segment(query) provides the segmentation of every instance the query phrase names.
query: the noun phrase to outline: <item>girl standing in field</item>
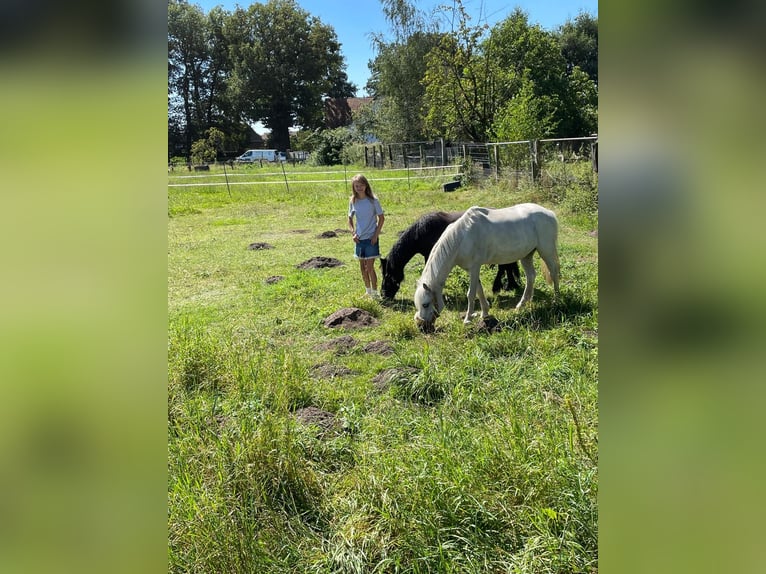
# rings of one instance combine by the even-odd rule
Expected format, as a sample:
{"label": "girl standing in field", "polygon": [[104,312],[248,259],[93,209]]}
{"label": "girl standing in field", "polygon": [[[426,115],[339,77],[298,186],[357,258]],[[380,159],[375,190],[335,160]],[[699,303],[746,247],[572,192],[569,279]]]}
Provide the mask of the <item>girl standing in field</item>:
{"label": "girl standing in field", "polygon": [[378,279],[375,271],[374,260],[380,257],[379,243],[378,238],[385,219],[382,207],[378,199],[374,194],[366,177],[360,173],[352,177],[352,195],[349,202],[348,215],[348,225],[353,234],[355,245],[354,257],[360,261],[360,268],[367,295],[377,299],[379,296],[377,288]]}

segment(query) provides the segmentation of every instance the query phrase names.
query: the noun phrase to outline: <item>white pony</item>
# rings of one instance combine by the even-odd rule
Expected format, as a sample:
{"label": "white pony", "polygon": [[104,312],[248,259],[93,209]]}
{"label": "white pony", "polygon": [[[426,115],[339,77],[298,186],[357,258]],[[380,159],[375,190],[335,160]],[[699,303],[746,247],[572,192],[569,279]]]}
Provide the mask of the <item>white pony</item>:
{"label": "white pony", "polygon": [[504,264],[520,260],[526,275],[526,285],[521,299],[516,307],[518,309],[532,298],[536,273],[532,259],[534,252],[538,252],[543,262],[543,271],[547,281],[553,284],[555,296],[559,294],[559,261],[557,251],[558,222],[553,212],[537,204],[525,203],[502,209],[492,209],[474,206],[468,209],[463,216],[447,227],[433,248],[417,285],[414,297],[416,311],[415,320],[421,330],[432,331],[437,318],[444,307],[442,292],[449,273],[456,265],[466,270],[470,275],[470,286],[468,292],[468,308],[463,322],[469,323],[473,315],[475,297],[478,293],[483,319],[489,315],[489,308],[480,280],[480,266],[487,263]]}

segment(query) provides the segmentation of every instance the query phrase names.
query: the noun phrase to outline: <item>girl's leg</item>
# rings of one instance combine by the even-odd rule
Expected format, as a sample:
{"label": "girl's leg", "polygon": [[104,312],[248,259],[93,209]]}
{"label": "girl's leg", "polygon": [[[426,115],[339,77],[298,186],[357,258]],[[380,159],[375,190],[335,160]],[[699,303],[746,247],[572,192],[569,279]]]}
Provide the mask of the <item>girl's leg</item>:
{"label": "girl's leg", "polygon": [[360,259],[360,269],[364,284],[369,293],[371,286],[367,271],[366,260]]}
{"label": "girl's leg", "polygon": [[375,293],[377,290],[378,280],[377,275],[375,269],[375,259],[369,259],[364,261],[367,265],[367,273],[371,288]]}

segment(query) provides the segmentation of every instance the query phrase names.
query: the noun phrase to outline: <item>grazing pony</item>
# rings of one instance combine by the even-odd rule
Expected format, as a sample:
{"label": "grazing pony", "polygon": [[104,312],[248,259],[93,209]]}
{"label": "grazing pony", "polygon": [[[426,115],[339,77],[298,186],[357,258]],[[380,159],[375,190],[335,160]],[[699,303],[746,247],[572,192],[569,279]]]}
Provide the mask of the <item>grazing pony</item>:
{"label": "grazing pony", "polygon": [[470,208],[457,220],[449,225],[435,245],[418,282],[414,297],[416,322],[422,331],[432,331],[436,319],[444,307],[442,292],[449,273],[456,265],[466,270],[470,275],[470,285],[468,293],[468,308],[463,322],[469,323],[472,318],[475,298],[478,294],[483,319],[489,315],[489,308],[480,280],[479,271],[482,264],[521,260],[526,276],[526,285],[521,299],[516,307],[518,309],[532,298],[536,274],[532,258],[536,250],[543,261],[543,271],[547,281],[553,284],[555,296],[559,293],[559,262],[557,250],[558,223],[554,212],[532,203],[527,203],[501,209],[492,209],[474,206]]}
{"label": "grazing pony", "polygon": [[[380,259],[382,275],[381,295],[387,299],[393,299],[398,291],[404,278],[404,269],[407,263],[419,252],[427,262],[433,247],[448,225],[458,219],[465,212],[447,212],[439,211],[429,213],[421,217],[403,232],[390,250],[388,257]],[[514,290],[519,289],[520,274],[518,262],[500,265],[493,284],[493,292],[501,291],[503,275],[507,277],[507,290]]]}

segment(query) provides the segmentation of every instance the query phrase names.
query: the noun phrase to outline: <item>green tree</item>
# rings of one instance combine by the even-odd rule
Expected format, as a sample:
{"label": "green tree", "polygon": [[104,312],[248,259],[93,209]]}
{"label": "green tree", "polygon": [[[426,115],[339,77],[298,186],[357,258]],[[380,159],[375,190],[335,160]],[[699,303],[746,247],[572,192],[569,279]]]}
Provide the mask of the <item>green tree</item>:
{"label": "green tree", "polygon": [[214,162],[222,149],[224,144],[225,137],[223,132],[216,128],[211,128],[207,130],[205,139],[200,139],[194,142],[191,147],[191,155],[193,163],[207,163]]}
{"label": "green tree", "polygon": [[349,127],[344,127],[346,126],[328,130],[316,130],[312,139],[312,159],[315,164],[320,165],[335,165],[343,163],[351,163],[350,159],[351,149],[354,145],[361,142]]}
{"label": "green tree", "polygon": [[559,28],[557,34],[562,53],[567,65],[567,69],[571,72],[575,67],[579,67],[597,86],[598,82],[598,19],[587,13],[580,13],[573,21],[569,20]]}
{"label": "green tree", "polygon": [[269,0],[266,4],[255,3],[246,9],[238,8],[233,12],[227,32],[234,63],[232,80],[230,84],[230,96],[240,120],[252,122],[260,121],[271,130],[272,145],[281,151],[290,147],[289,128],[295,125],[314,128],[323,124],[323,101],[325,97],[345,97],[355,94],[355,87],[348,82],[340,46],[334,30],[300,8],[294,0]]}
{"label": "green tree", "polygon": [[452,6],[453,21],[457,21],[457,28],[450,34],[442,35],[439,45],[430,52],[427,59],[427,70],[423,81],[425,88],[425,123],[431,137],[439,135],[452,139],[466,139],[474,141],[485,141],[492,138],[492,122],[499,103],[496,92],[497,82],[497,66],[494,60],[494,43],[491,37],[484,43],[488,30],[488,26],[470,26],[470,19],[460,0],[456,0]]}
{"label": "green tree", "polygon": [[198,7],[179,0],[170,0],[168,4],[168,100],[169,146],[173,151],[181,147],[185,154],[189,153],[192,141],[197,140],[209,127],[219,127],[227,136],[227,145],[236,150],[244,133],[244,127],[233,112],[227,89],[231,66],[227,41],[224,32],[229,15],[220,7],[213,8],[206,16]]}
{"label": "green tree", "polygon": [[[587,135],[596,129],[597,89],[594,83],[576,66],[572,69],[563,55],[558,35],[544,30],[537,25],[530,25],[526,14],[518,8],[510,16],[495,27],[491,36],[494,44],[493,57],[499,69],[497,98],[504,104],[516,98],[524,88],[523,98],[529,98],[528,90],[533,90],[533,97],[541,100],[545,105],[528,107],[528,113],[545,113],[538,118],[540,125],[553,126],[553,131],[546,135],[553,137],[573,137]],[[517,139],[530,139],[528,136]]]}
{"label": "green tree", "polygon": [[179,0],[168,0],[168,84],[169,126],[171,134],[175,133],[182,138],[186,154],[190,150],[192,141],[204,131],[204,121],[205,99],[207,92],[206,73],[209,62],[206,21],[205,17],[200,8]]}
{"label": "green tree", "polygon": [[422,81],[426,71],[426,59],[429,52],[439,44],[441,35],[435,32],[434,24],[427,24],[425,15],[407,0],[380,0],[388,22],[392,39],[388,40],[381,34],[373,35],[373,46],[377,56],[368,64],[371,74],[365,89],[376,99],[376,106],[367,113],[374,116],[375,137],[384,141],[416,141],[425,138],[423,111],[425,90]]}
{"label": "green tree", "polygon": [[555,97],[537,95],[534,83],[527,73],[521,82],[521,87],[516,95],[508,101],[502,109],[498,112],[494,128],[500,141],[515,141],[541,139],[552,136],[555,132],[557,125],[555,117],[558,104]]}

